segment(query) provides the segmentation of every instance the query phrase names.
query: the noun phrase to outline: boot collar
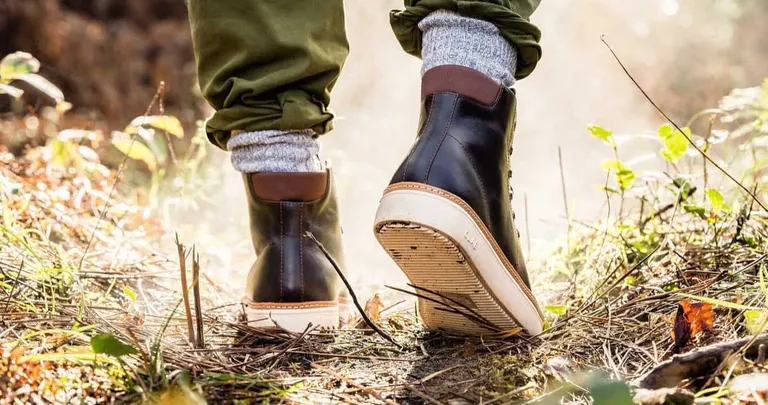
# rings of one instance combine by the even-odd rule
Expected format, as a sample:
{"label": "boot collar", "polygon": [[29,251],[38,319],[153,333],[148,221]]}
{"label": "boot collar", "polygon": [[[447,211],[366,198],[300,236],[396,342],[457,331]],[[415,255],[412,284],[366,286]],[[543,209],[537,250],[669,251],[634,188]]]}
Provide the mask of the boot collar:
{"label": "boot collar", "polygon": [[473,69],[456,65],[443,65],[432,68],[425,73],[422,78],[422,90],[421,95],[423,99],[432,94],[440,92],[453,92],[472,99],[477,102],[487,106],[495,104],[503,90],[504,86],[487,76]]}

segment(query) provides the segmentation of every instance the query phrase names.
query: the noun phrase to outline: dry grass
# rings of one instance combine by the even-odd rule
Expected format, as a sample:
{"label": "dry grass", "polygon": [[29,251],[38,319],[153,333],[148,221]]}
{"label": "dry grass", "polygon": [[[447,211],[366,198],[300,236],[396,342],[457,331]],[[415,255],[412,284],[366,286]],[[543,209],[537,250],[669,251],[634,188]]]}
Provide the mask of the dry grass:
{"label": "dry grass", "polygon": [[[758,274],[764,268],[767,216],[747,203],[733,213],[704,218],[675,204],[661,215],[638,212],[624,216],[620,223],[573,224],[568,238],[533,264],[537,291],[550,309],[550,326],[540,337],[490,335],[472,338],[422,330],[409,300],[386,310],[376,320],[403,348],[396,347],[368,329],[309,330],[302,334],[256,330],[239,321],[239,304],[216,306],[204,298],[217,293],[201,269],[204,347],[195,349],[190,340],[180,286],[178,260],[159,253],[157,242],[167,234],[142,208],[110,194],[116,174],[92,160],[83,160],[77,169],[51,161],[50,150],[34,149],[23,158],[0,152],[0,195],[3,209],[0,230],[0,328],[0,390],[2,403],[48,401],[69,402],[121,402],[194,403],[204,397],[211,403],[529,403],[565,398],[566,402],[587,403],[591,384],[584,374],[598,369],[614,380],[633,381],[672,356],[672,323],[681,299],[711,298],[742,306],[763,307],[765,299]],[[681,352],[705,345],[749,336],[742,309],[721,305],[716,307],[715,329],[697,336]],[[742,359],[706,376],[687,380],[684,385],[697,393],[722,396],[731,376],[763,370],[761,363]],[[94,354],[89,339],[97,333],[108,333],[139,349],[139,353],[118,358]],[[656,200],[654,208],[677,198]]]}

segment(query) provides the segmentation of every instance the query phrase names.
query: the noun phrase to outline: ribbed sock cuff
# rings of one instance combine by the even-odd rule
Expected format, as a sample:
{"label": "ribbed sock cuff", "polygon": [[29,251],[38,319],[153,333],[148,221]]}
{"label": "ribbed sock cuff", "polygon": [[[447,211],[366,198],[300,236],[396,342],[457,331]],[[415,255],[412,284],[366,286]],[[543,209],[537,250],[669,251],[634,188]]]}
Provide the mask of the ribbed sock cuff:
{"label": "ribbed sock cuff", "polygon": [[276,130],[264,130],[266,131],[246,132],[240,133],[232,136],[227,143],[227,149],[231,151],[231,163],[237,171],[245,173],[266,172],[303,172],[322,171],[322,165],[318,157],[319,145],[315,138],[316,134],[311,130],[282,131]]}
{"label": "ribbed sock cuff", "polygon": [[422,74],[434,67],[444,65],[458,65],[474,69],[509,87],[513,85],[515,81],[514,77],[517,60],[517,53],[515,47],[506,40],[495,25],[486,21],[463,16],[447,10],[439,10],[431,13],[419,22],[418,27],[423,32],[422,51]]}

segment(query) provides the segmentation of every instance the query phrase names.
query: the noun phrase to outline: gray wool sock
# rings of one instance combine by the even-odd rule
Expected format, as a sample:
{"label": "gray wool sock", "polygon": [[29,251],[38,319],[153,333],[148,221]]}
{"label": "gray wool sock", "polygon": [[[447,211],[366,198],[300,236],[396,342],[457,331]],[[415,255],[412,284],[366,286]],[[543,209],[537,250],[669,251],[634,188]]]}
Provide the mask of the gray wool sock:
{"label": "gray wool sock", "polygon": [[312,130],[296,130],[290,131],[266,130],[253,132],[244,132],[233,135],[227,143],[227,149],[231,151],[231,160],[234,167],[237,171],[245,173],[266,172],[303,172],[322,171],[322,165],[318,157],[319,145]]}
{"label": "gray wool sock", "polygon": [[419,22],[418,26],[423,35],[422,46],[422,74],[434,67],[444,65],[458,65],[474,69],[509,87],[513,86],[516,66],[517,54],[515,47],[502,37],[497,27],[493,24],[486,21],[463,16],[447,10],[439,10],[431,13]]}

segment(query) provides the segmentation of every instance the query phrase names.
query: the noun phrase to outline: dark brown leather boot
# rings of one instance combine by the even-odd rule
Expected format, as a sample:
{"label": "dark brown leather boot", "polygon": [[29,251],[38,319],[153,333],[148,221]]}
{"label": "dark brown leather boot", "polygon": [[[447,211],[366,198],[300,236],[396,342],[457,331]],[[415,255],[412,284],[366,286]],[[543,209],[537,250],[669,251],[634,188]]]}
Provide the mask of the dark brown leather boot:
{"label": "dark brown leather boot", "polygon": [[458,66],[438,66],[425,73],[422,83],[422,107],[417,140],[383,195],[376,217],[375,230],[377,239],[406,274],[415,286],[429,289],[416,291],[426,297],[418,299],[420,315],[428,327],[475,334],[521,327],[534,336],[542,331],[543,319],[530,287],[510,202],[509,163],[515,124],[516,93],[475,70]]}
{"label": "dark brown leather boot", "polygon": [[280,327],[289,331],[303,332],[309,323],[323,327],[336,327],[339,323],[339,297],[343,284],[331,264],[313,241],[304,235],[309,230],[329,252],[343,270],[343,252],[337,202],[330,169],[324,172],[308,173],[257,173],[244,175],[248,198],[251,235],[257,258],[249,273],[243,301],[246,307],[249,325],[259,327]]}

